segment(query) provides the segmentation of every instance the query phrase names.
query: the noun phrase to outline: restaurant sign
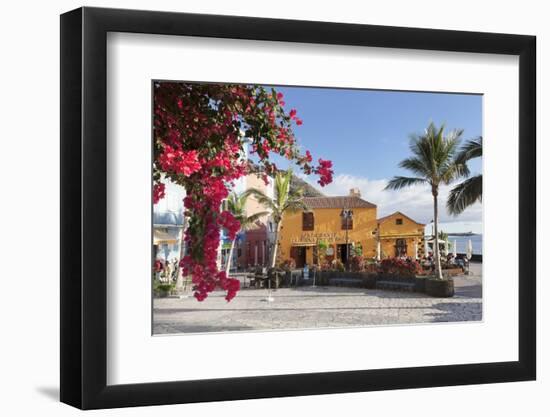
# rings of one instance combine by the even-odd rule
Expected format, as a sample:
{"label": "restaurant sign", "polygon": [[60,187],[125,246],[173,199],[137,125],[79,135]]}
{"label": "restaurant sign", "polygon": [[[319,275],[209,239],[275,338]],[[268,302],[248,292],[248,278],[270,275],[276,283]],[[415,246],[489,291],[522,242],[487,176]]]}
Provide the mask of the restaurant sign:
{"label": "restaurant sign", "polygon": [[309,233],[305,232],[300,235],[291,238],[291,243],[305,243],[314,244],[323,241],[327,243],[334,243],[340,241],[345,241],[344,233],[328,232],[313,232]]}

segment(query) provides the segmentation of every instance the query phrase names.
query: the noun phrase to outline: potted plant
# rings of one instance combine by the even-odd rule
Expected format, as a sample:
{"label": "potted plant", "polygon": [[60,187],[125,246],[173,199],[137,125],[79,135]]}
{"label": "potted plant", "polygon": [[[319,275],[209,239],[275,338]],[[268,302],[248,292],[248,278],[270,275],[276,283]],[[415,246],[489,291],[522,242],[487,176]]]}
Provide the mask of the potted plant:
{"label": "potted plant", "polygon": [[175,288],[175,285],[171,283],[163,283],[156,281],[154,285],[154,293],[157,297],[164,298],[169,296]]}

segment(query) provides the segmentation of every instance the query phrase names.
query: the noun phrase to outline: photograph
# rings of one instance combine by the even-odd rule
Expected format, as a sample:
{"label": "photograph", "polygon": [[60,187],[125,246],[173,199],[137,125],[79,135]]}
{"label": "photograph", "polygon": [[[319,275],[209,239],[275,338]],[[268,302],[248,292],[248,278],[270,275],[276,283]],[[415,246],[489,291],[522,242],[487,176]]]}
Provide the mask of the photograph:
{"label": "photograph", "polygon": [[152,80],[152,265],[151,278],[153,335],[313,329],[468,322],[483,321],[482,280],[483,236],[482,176],[483,94],[363,89],[168,80]]}

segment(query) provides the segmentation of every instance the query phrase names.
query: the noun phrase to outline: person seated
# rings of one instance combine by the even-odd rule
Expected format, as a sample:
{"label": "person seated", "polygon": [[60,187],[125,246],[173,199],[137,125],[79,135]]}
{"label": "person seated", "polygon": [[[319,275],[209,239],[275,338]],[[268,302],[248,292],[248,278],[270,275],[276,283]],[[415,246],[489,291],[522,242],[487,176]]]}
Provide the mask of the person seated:
{"label": "person seated", "polygon": [[450,265],[455,265],[455,257],[453,253],[449,253],[447,256],[447,264]]}
{"label": "person seated", "polygon": [[467,260],[465,257],[461,256],[460,257],[457,256],[456,260],[455,258],[455,264],[461,268],[464,272],[466,270]]}

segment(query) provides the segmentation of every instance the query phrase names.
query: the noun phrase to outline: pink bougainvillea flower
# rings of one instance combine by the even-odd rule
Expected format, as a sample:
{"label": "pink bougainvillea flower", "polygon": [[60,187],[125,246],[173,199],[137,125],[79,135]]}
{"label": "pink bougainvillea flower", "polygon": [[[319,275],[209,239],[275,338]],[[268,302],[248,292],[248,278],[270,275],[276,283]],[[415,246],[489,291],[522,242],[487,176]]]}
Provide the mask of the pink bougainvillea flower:
{"label": "pink bougainvillea flower", "polygon": [[155,183],[153,187],[153,204],[157,204],[159,201],[165,197],[165,184],[163,183]]}
{"label": "pink bougainvillea flower", "polygon": [[327,160],[319,159],[319,166],[314,170],[320,177],[318,182],[322,187],[332,182],[332,177],[333,173],[332,166],[332,162]]}
{"label": "pink bougainvillea flower", "polygon": [[154,95],[154,177],[153,200],[155,204],[165,196],[165,186],[159,179],[167,178],[185,188],[184,208],[188,226],[184,233],[184,243],[190,252],[179,261],[183,274],[191,276],[195,298],[203,302],[215,288],[225,290],[227,302],[235,297],[240,287],[239,281],[228,277],[225,273],[218,270],[217,257],[222,228],[226,231],[228,238],[233,239],[240,230],[240,223],[229,211],[219,211],[223,201],[228,195],[230,186],[239,178],[249,173],[248,161],[242,157],[246,145],[258,158],[257,165],[263,168],[261,176],[267,184],[277,167],[269,161],[269,154],[274,153],[286,156],[297,163],[306,174],[315,173],[319,175],[319,183],[324,186],[332,180],[332,162],[320,159],[317,167],[311,167],[312,157],[309,151],[302,156],[292,131],[291,120],[301,126],[302,120],[296,117],[297,111],[293,108],[286,116],[282,92],[272,96],[261,86],[243,85],[160,82],[155,84]]}

